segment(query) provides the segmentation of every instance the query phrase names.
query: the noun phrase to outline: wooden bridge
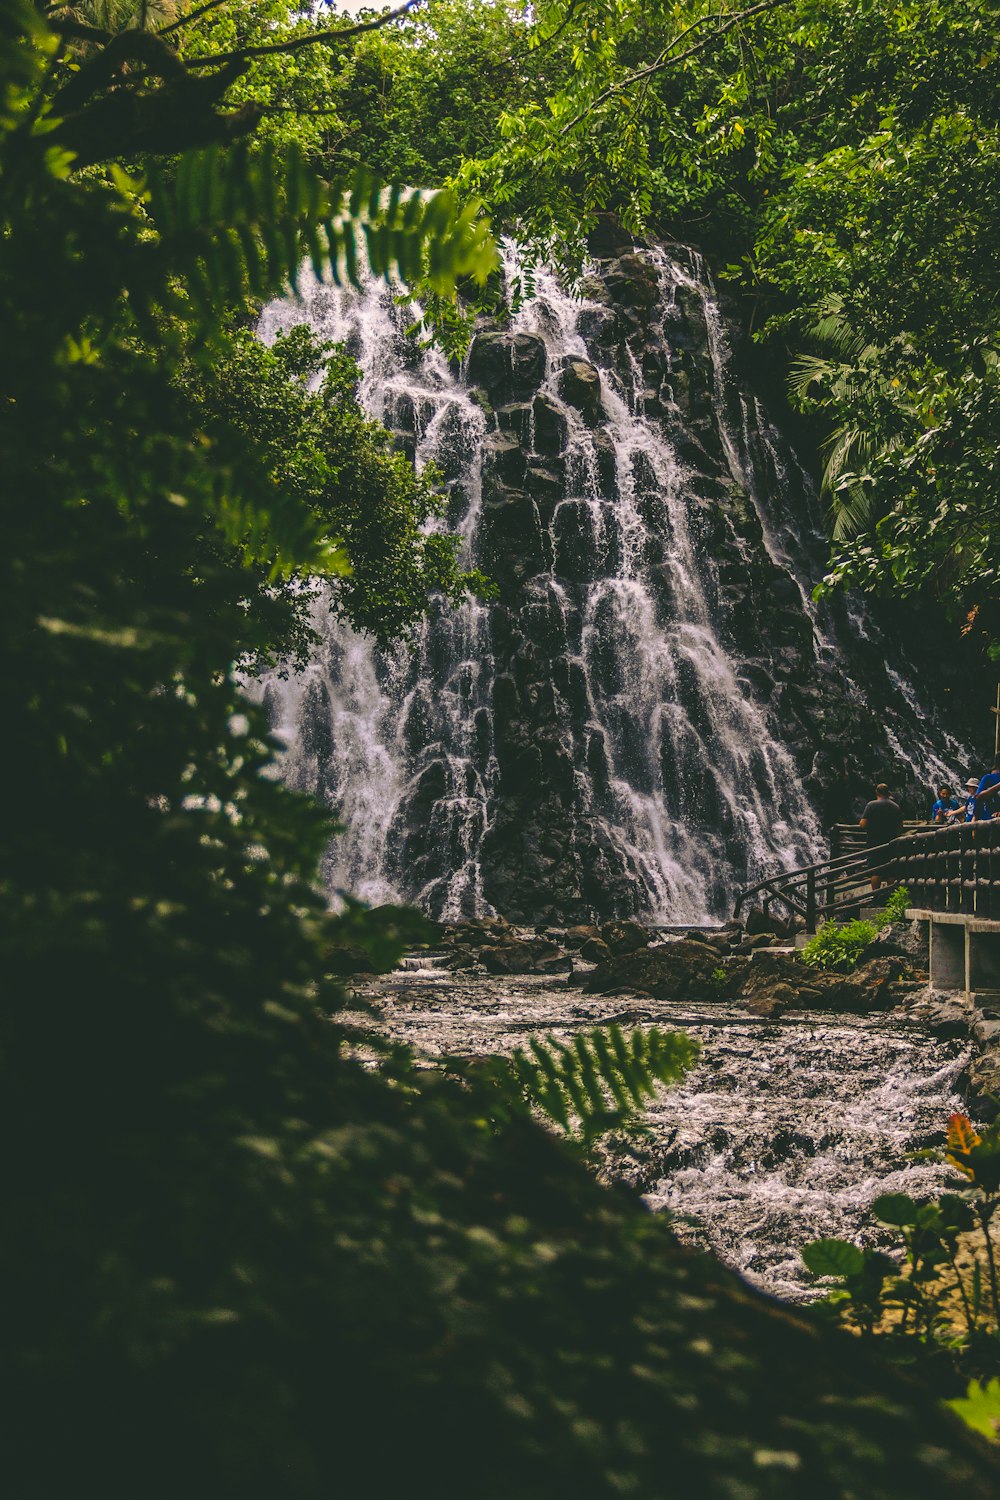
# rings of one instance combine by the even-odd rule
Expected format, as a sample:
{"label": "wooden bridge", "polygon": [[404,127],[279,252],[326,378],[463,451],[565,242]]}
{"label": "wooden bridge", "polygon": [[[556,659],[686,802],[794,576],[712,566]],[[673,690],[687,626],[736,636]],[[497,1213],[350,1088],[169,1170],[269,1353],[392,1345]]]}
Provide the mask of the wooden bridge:
{"label": "wooden bridge", "polygon": [[[819,920],[850,916],[863,904],[871,904],[869,876],[877,874],[886,886],[904,885],[909,892],[913,909],[1000,922],[1000,818],[942,827],[908,824],[900,837],[880,847],[878,865],[870,865],[867,849],[852,849],[812,865],[778,873],[740,891],[734,913],[738,917],[750,906],[757,905],[770,915],[776,906],[785,914],[804,918],[806,932],[815,932]],[[851,833],[850,825],[837,825]],[[834,836],[830,847],[838,849]]]}

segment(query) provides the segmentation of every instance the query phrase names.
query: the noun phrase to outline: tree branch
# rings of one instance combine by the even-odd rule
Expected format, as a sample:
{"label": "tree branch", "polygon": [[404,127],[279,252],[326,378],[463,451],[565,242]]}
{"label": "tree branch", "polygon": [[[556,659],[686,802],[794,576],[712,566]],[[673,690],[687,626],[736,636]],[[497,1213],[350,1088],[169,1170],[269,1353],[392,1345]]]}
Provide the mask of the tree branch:
{"label": "tree branch", "polygon": [[53,104],[55,111],[64,116],[82,109],[89,100],[112,83],[126,65],[137,62],[145,65],[155,76],[176,82],[188,78],[184,66],[177,53],[152,32],[134,30],[120,33],[109,41],[102,50],[88,58],[56,95]]}
{"label": "tree branch", "polygon": [[[760,2],[738,12],[717,12],[695,21],[663,48],[654,62],[606,88],[561,128],[560,135],[565,135],[590,113],[611,98],[626,91],[634,85],[680,63],[711,45],[739,23],[756,15],[792,3],[792,0],[760,0]],[[681,53],[668,56],[682,40],[698,28],[716,21],[725,22],[710,35],[699,39]]]}
{"label": "tree branch", "polygon": [[164,37],[200,19],[203,15],[227,2],[227,0],[206,0],[206,2],[195,9],[182,16],[174,22],[157,30],[157,36]]}
{"label": "tree branch", "polygon": [[424,0],[406,0],[403,4],[371,20],[347,27],[313,32],[278,42],[234,49],[228,52],[185,59],[186,66],[191,69],[220,65],[234,61],[242,62],[263,56],[294,53],[315,45],[335,46],[358,35],[381,28],[405,16]]}
{"label": "tree branch", "polygon": [[107,45],[112,39],[113,33],[69,18],[64,19],[54,16],[47,16],[46,20],[50,28],[60,36],[68,39],[86,41]]}

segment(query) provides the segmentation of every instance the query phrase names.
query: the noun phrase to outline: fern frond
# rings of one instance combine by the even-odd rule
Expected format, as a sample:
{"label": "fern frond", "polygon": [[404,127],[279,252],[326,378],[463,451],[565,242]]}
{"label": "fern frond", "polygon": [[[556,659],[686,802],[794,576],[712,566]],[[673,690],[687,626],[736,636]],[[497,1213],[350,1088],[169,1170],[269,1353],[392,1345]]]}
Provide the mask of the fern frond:
{"label": "fern frond", "polygon": [[628,1125],[660,1086],[677,1082],[699,1059],[699,1042],[684,1033],[665,1033],[658,1028],[636,1029],[626,1037],[615,1024],[577,1035],[571,1047],[548,1034],[544,1039],[532,1038],[529,1044],[531,1056],[519,1048],[511,1060],[511,1068],[527,1102],[538,1109],[569,1135],[587,1144],[602,1133]]}
{"label": "fern frond", "polygon": [[253,155],[243,144],[186,152],[173,171],[153,165],[146,180],[148,213],[160,237],[147,256],[144,284],[133,289],[141,301],[167,305],[162,290],[172,277],[182,282],[203,314],[206,299],[222,305],[240,294],[262,300],[295,286],[302,262],[308,258],[316,275],[358,283],[368,273],[412,282],[426,276],[435,290],[448,295],[462,276],[484,281],[496,262],[496,247],[479,203],[460,207],[452,192],[427,194],[384,183],[366,168],[331,183],[320,178],[294,144],[279,154],[271,145]]}

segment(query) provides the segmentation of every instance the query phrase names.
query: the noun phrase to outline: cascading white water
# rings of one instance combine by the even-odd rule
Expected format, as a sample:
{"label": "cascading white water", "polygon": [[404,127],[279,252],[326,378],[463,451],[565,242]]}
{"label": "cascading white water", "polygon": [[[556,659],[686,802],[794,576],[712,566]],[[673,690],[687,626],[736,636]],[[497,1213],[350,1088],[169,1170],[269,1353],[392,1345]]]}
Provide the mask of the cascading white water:
{"label": "cascading white water", "polygon": [[[572,408],[559,400],[558,372],[568,357],[590,358],[579,324],[598,304],[570,298],[550,272],[535,279],[535,294],[514,319],[514,327],[543,337],[550,365],[543,391],[568,419],[567,498],[555,507],[549,527],[551,570],[534,584],[559,598],[584,531],[584,551],[595,563],[583,585],[578,621],[562,602],[556,614],[565,631],[560,652],[570,664],[579,661],[586,685],[587,717],[583,744],[565,713],[563,729],[577,764],[587,765],[594,740],[600,745],[601,776],[585,778],[580,791],[584,814],[602,825],[647,890],[650,914],[664,920],[703,920],[721,876],[736,863],[749,879],[776,863],[793,865],[822,857],[821,834],[805,789],[788,752],[771,736],[762,710],[740,689],[734,663],[719,640],[687,506],[685,470],[655,418],[644,414],[642,374],[633,358],[625,372],[602,370],[604,429],[614,446],[615,495],[603,493],[595,436]],[[661,251],[653,251],[665,317],[672,303],[671,264]],[[669,614],[661,604],[664,589],[669,597]],[[512,252],[507,274],[517,273]]]}
{"label": "cascading white water", "polygon": [[[403,436],[419,466],[433,460],[445,473],[465,563],[498,561],[497,519],[516,513],[532,531],[502,541],[532,560],[494,606],[471,600],[455,611],[434,607],[409,644],[384,652],[333,617],[323,596],[314,607],[322,647],[305,674],[266,677],[255,685],[288,745],[283,774],[339,813],[346,829],[329,851],[325,874],[331,894],[344,889],[373,903],[408,898],[448,921],[509,906],[510,871],[521,867],[504,820],[516,796],[515,832],[553,854],[554,910],[633,911],[654,920],[699,921],[726,911],[734,885],[823,856],[820,828],[800,766],[770,725],[766,705],[746,687],[740,641],[718,621],[716,564],[706,555],[705,524],[689,469],[648,398],[642,360],[627,339],[596,349],[594,329],[608,311],[602,302],[568,296],[554,275],[542,271],[508,331],[545,356],[525,400],[489,409],[436,349],[420,349],[403,331],[410,317],[381,282],[350,292],[303,279],[302,298],[271,304],[259,325],[265,340],[306,319],[323,339],[345,343],[363,371],[359,394],[364,409]],[[818,662],[832,663],[842,649],[810,595],[809,549],[799,520],[775,513],[772,491],[782,483],[784,460],[759,407],[732,379],[725,327],[705,269],[654,249],[643,253],[660,293],[644,337],[670,353],[680,292],[699,301],[705,331],[721,467],[756,509],[769,562],[799,598]],[[570,772],[537,791],[548,821],[532,827],[531,788],[518,787],[508,733],[512,702],[527,722],[521,737]],[[586,415],[565,395],[565,370],[575,359],[600,366],[599,408]],[[497,467],[512,450],[541,466],[542,496],[496,479]],[[507,277],[518,274],[516,251],[507,249]],[[497,709],[501,673],[507,697]],[[506,886],[495,877],[505,859]]]}
{"label": "cascading white water", "polygon": [[425,955],[405,969],[360,986],[391,1036],[429,1055],[509,1054],[534,1033],[547,1033],[570,1045],[583,1028],[614,1021],[680,1030],[701,1040],[704,1060],[682,1083],[661,1092],[644,1113],[645,1134],[609,1143],[601,1158],[604,1171],[641,1189],[653,1211],[671,1213],[679,1238],[710,1249],[764,1290],[794,1302],[807,1301],[821,1291],[802,1263],[801,1246],[820,1237],[841,1237],[871,1245],[889,1241],[871,1215],[871,1203],[882,1193],[903,1192],[920,1199],[945,1190],[949,1174],[940,1164],[907,1156],[916,1148],[940,1141],[949,1113],[963,1107],[956,1089],[969,1057],[967,1045],[932,1037],[898,1012],[851,1015],[812,1012],[785,1016],[778,1025],[750,1016],[740,1004],[658,1001],[648,995],[602,996],[547,979],[455,973]]}
{"label": "cascading white water", "polygon": [[[344,830],[328,852],[324,873],[331,895],[343,890],[374,904],[410,897],[448,918],[487,908],[477,859],[492,793],[490,754],[480,755],[478,716],[490,702],[488,610],[471,599],[460,610],[432,612],[409,643],[385,652],[330,613],[328,596],[321,594],[312,613],[322,647],[304,675],[268,676],[258,686],[288,747],[283,772],[290,784],[316,795],[340,816]],[[303,298],[272,303],[262,316],[258,333],[267,341],[306,319],[323,339],[347,345],[362,371],[358,398],[366,411],[392,429],[412,431],[415,464],[434,463],[463,489],[462,564],[472,559],[480,507],[484,416],[437,349],[415,351],[389,287],[373,279],[362,292],[334,290],[303,274]],[[410,807],[430,766],[429,747],[439,776],[427,827],[412,829]],[[404,873],[405,845],[425,879]]]}

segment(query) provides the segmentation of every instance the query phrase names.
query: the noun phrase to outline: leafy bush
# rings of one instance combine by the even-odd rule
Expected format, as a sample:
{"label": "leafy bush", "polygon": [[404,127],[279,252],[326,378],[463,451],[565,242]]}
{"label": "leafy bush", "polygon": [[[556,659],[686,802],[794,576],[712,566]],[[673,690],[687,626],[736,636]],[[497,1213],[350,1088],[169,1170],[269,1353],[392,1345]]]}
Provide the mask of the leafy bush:
{"label": "leafy bush", "polygon": [[894,891],[885,903],[885,920],[890,923],[904,920],[910,904],[910,894],[906,886],[900,886]]}
{"label": "leafy bush", "polygon": [[801,957],[805,963],[830,971],[847,972],[854,968],[862,951],[876,938],[877,930],[873,923],[860,919],[844,924],[828,921],[824,923],[801,951]]}
{"label": "leafy bush", "polygon": [[1000,1441],[1000,1379],[994,1377],[984,1386],[980,1380],[972,1379],[969,1383],[966,1396],[945,1403],[969,1426],[992,1442]]}
{"label": "leafy bush", "polygon": [[918,1153],[925,1157],[946,1162],[964,1178],[957,1191],[948,1191],[923,1204],[904,1193],[884,1194],[874,1201],[871,1211],[880,1224],[897,1232],[903,1252],[902,1267],[880,1249],[864,1249],[840,1239],[821,1239],[804,1246],[804,1264],[817,1275],[835,1278],[838,1284],[829,1294],[825,1304],[838,1316],[870,1335],[889,1313],[892,1331],[912,1334],[926,1342],[968,1343],[990,1329],[1000,1331],[1000,1271],[990,1226],[1000,1206],[1000,1122],[977,1132],[965,1115],[950,1116],[945,1147]]}

